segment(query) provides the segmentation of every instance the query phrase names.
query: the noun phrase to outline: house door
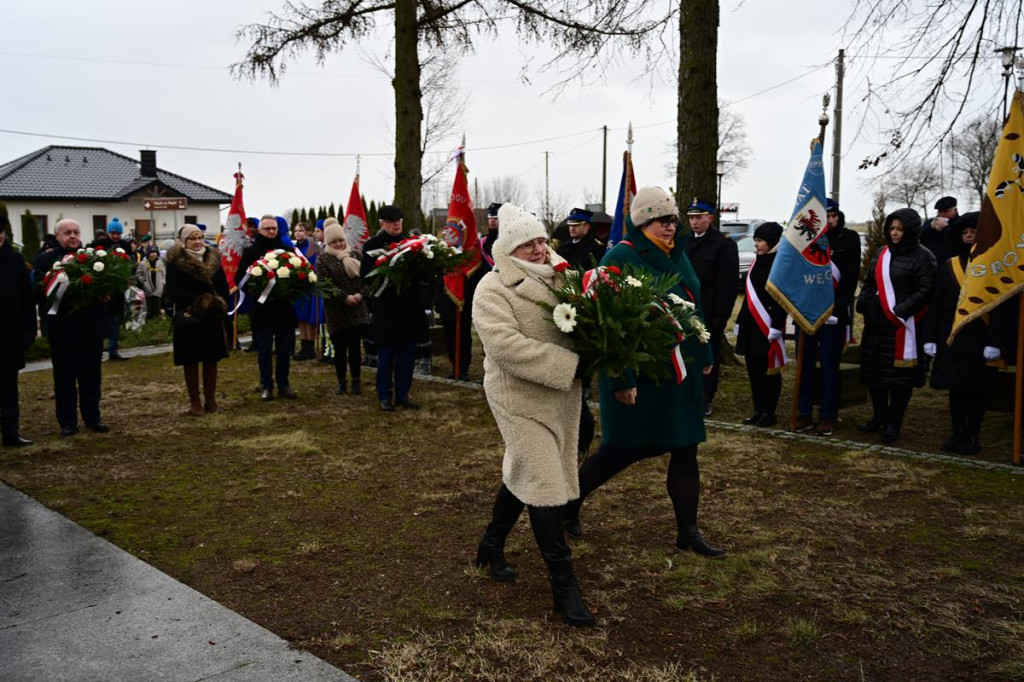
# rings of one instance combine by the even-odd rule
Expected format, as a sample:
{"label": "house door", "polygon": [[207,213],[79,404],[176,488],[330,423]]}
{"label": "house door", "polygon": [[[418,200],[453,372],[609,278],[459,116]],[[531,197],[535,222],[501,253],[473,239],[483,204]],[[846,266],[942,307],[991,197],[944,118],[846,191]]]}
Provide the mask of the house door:
{"label": "house door", "polygon": [[134,219],[134,235],[137,239],[141,239],[144,236],[150,233],[151,221],[142,219]]}

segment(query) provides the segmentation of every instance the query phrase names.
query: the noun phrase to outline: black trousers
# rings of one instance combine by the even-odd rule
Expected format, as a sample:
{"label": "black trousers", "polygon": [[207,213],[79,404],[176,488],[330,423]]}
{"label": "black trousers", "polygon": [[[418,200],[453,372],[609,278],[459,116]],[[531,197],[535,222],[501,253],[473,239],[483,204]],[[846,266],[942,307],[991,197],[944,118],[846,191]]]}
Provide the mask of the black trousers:
{"label": "black trousers", "polygon": [[360,379],[362,358],[361,354],[362,326],[354,326],[337,330],[331,337],[334,348],[334,362],[337,379],[340,384],[346,382],[346,366],[352,379],[356,380]]}
{"label": "black trousers", "polygon": [[908,405],[912,396],[913,388],[885,388],[873,387],[868,390],[872,400],[873,420],[888,424],[901,426]]}
{"label": "black trousers", "polygon": [[666,479],[666,487],[674,510],[677,526],[680,531],[685,527],[696,525],[700,488],[699,469],[697,459],[697,443],[672,450],[656,447],[634,448],[620,448],[602,444],[596,453],[585,461],[579,472],[580,497],[566,505],[566,518],[577,518],[583,502],[588,495],[633,463],[669,452],[670,458]]}
{"label": "black trousers", "polygon": [[[456,375],[456,379],[468,375],[472,353],[472,338],[471,334],[472,322],[471,311],[467,304],[463,309],[461,317],[461,327],[459,339],[460,355],[460,367]],[[453,368],[455,364],[456,332],[456,323],[459,316],[457,310],[453,309],[440,314],[446,353]]]}
{"label": "black trousers", "polygon": [[103,349],[103,339],[72,340],[53,336],[50,341],[57,420],[62,429],[77,429],[77,412],[80,408],[82,418],[86,424],[95,424],[100,422],[101,375],[101,361]]}
{"label": "black trousers", "polygon": [[721,352],[722,345],[724,341],[724,328],[712,323],[707,327],[710,334],[710,342],[713,352],[714,364],[710,373],[704,377],[703,384],[704,399],[707,401],[712,401],[716,395],[719,383],[721,361],[722,357]]}
{"label": "black trousers", "polygon": [[949,407],[954,435],[958,436],[975,438],[979,436],[987,406],[988,392],[982,392],[950,390],[948,398]]}
{"label": "black trousers", "polygon": [[0,432],[5,440],[12,439],[19,435],[19,420],[20,416],[19,407],[18,378],[18,370],[0,372]]}
{"label": "black trousers", "polygon": [[755,414],[762,414],[775,415],[782,386],[782,373],[768,374],[768,358],[755,358],[747,356],[745,360],[749,383],[751,388],[751,397]]}

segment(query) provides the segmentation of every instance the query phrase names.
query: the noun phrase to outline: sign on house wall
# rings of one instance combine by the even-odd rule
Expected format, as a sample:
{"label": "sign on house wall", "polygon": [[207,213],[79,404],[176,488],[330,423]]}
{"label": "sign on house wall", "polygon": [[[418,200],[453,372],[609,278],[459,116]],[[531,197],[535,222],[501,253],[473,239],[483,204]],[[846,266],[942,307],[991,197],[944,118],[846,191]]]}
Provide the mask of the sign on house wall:
{"label": "sign on house wall", "polygon": [[185,210],[187,207],[187,200],[184,198],[152,198],[143,200],[143,208],[150,211],[173,210]]}

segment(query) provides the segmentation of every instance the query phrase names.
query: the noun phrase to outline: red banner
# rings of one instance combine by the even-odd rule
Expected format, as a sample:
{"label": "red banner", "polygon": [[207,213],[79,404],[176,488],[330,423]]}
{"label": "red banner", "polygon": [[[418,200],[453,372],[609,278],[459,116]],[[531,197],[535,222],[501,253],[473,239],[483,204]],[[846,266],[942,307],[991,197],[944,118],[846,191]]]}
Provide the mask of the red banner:
{"label": "red banner", "polygon": [[245,247],[247,242],[245,228],[246,217],[243,202],[243,183],[244,177],[240,171],[234,175],[236,182],[235,193],[225,223],[224,231],[221,237],[220,249],[223,269],[229,285],[232,289],[236,286],[235,282],[242,251]]}
{"label": "red banner", "polygon": [[344,229],[349,248],[353,251],[361,252],[363,245],[369,237],[369,231],[367,223],[367,219],[359,191],[359,176],[358,171],[353,183],[344,218]]}
{"label": "red banner", "polygon": [[474,211],[468,189],[467,174],[468,170],[463,162],[463,154],[461,148],[457,154],[457,171],[451,194],[446,224],[440,236],[449,246],[460,249],[465,253],[471,253],[472,257],[460,268],[444,277],[445,286],[448,294],[461,310],[464,303],[466,278],[475,272],[481,263],[480,245],[476,228]]}

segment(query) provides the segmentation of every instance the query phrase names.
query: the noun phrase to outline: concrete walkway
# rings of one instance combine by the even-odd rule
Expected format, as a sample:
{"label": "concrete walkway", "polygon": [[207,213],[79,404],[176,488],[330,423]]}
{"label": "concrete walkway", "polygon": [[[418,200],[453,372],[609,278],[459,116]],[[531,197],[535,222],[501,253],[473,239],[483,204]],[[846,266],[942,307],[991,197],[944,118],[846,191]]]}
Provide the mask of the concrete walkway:
{"label": "concrete walkway", "polygon": [[213,680],[217,682],[354,681],[351,677],[311,654],[290,649],[288,643],[265,629],[164,574],[12,488],[0,483],[0,680],[7,682],[147,682],[151,680],[182,682]]}

